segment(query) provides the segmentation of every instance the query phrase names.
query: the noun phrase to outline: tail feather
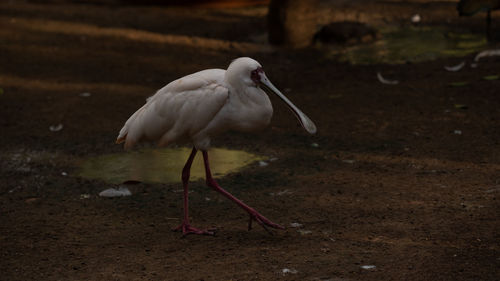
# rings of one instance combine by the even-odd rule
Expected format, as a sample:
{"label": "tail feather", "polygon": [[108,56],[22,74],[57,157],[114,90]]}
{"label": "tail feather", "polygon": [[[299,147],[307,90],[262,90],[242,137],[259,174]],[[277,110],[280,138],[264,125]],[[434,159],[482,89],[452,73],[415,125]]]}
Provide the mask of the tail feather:
{"label": "tail feather", "polygon": [[144,106],[138,110],[126,121],[124,125],[120,131],[115,143],[118,144],[125,142],[125,148],[127,149],[132,147],[136,142],[136,141],[128,139],[127,138],[129,134],[129,130],[132,125],[144,108]]}
{"label": "tail feather", "polygon": [[126,140],[127,135],[126,135],[122,137],[118,137],[116,141],[115,140],[115,144],[119,144],[125,142]]}

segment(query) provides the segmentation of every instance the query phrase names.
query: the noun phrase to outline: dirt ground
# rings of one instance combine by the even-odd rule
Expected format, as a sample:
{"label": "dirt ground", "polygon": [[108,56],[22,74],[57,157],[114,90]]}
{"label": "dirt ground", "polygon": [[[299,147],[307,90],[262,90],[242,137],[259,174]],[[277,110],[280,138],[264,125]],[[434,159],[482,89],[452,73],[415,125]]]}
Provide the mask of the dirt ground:
{"label": "dirt ground", "polygon": [[[265,8],[226,10],[173,7],[66,4],[44,5],[3,1],[0,5],[0,145],[0,275],[2,280],[414,280],[500,280],[500,80],[482,80],[485,75],[499,74],[500,58],[484,58],[476,69],[468,67],[459,72],[445,72],[442,67],[474,58],[451,58],[416,64],[355,66],[328,60],[316,49],[300,50],[273,49],[265,44]],[[170,230],[180,223],[182,203],[179,184],[141,184],[131,197],[108,199],[96,195],[111,184],[75,176],[80,159],[108,153],[121,153],[122,148],[113,142],[127,117],[144,103],[145,98],[171,80],[202,69],[227,66],[232,59],[245,55],[261,61],[269,78],[315,122],[319,130],[315,136],[308,135],[285,106],[272,96],[275,112],[271,126],[257,134],[229,133],[214,139],[214,146],[240,149],[279,159],[264,168],[256,164],[220,179],[218,183],[269,218],[288,227],[271,235],[258,226],[247,232],[247,214],[197,181],[192,183],[191,214],[194,226],[219,228],[216,236],[182,236]],[[383,85],[376,80],[376,71],[402,82],[398,85]],[[48,127],[60,123],[65,127],[54,133]],[[469,81],[464,87],[451,87],[448,83]],[[79,96],[83,92],[92,93],[88,98]],[[300,223],[302,227],[291,227],[290,223]]]}

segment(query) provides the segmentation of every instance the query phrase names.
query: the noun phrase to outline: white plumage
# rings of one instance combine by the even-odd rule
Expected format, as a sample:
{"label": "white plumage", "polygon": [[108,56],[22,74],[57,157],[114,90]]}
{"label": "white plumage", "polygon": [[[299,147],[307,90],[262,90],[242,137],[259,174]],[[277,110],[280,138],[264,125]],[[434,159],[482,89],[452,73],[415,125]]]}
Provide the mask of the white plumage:
{"label": "white plumage", "polygon": [[255,220],[264,227],[268,226],[278,228],[283,228],[273,223],[217,185],[213,179],[209,167],[207,150],[210,146],[210,141],[212,137],[227,130],[251,131],[263,128],[268,125],[272,117],[273,109],[268,96],[261,88],[261,86],[279,96],[290,108],[295,114],[304,128],[310,133],[316,133],[316,127],[313,122],[294,105],[268,80],[260,64],[251,58],[243,57],[235,60],[230,64],[227,70],[217,69],[204,70],[185,76],[170,83],[148,98],[146,103],[129,118],[121,130],[117,139],[117,143],[125,142],[125,148],[129,149],[142,140],[157,141],[159,146],[188,141],[193,143],[194,148],[183,170],[182,176],[184,187],[184,220],[179,229],[185,234],[193,233],[198,234],[213,234],[213,232],[199,230],[189,225],[187,194],[190,167],[197,150],[202,150],[204,158],[208,185],[235,202],[249,213],[251,220]]}
{"label": "white plumage", "polygon": [[[268,96],[251,78],[251,72],[262,67],[258,62],[250,58],[239,58],[232,62],[227,71],[220,69],[210,69],[197,72],[173,81],[161,89],[147,100],[146,104],[142,107],[129,118],[120,132],[116,142],[125,141],[125,148],[130,148],[138,142],[143,140],[158,141],[159,146],[165,146],[174,142],[191,141],[197,149],[205,150],[209,148],[211,136],[229,129],[244,131],[250,131],[263,128],[268,125],[272,117],[273,109]],[[304,116],[311,133],[315,132],[314,124],[299,111],[295,114]]]}
{"label": "white plumage", "polygon": [[197,149],[208,148],[209,142],[210,125],[229,99],[228,87],[224,87],[224,70],[213,69],[198,72],[181,78],[170,83],[148,99],[146,104],[130,117],[120,132],[119,139],[126,139],[125,147],[129,148],[139,141],[144,140],[158,140],[161,147],[176,141],[190,140],[194,142]]}

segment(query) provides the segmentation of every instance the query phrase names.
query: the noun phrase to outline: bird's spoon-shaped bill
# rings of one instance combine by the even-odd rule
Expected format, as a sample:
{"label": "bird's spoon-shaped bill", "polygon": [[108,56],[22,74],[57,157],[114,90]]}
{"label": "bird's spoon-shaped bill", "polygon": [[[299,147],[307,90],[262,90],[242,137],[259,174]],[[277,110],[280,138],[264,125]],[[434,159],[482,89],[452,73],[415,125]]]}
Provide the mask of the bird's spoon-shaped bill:
{"label": "bird's spoon-shaped bill", "polygon": [[311,134],[315,134],[317,130],[316,126],[312,120],[308,117],[299,109],[283,94],[273,85],[265,75],[266,74],[262,74],[260,81],[261,85],[266,89],[272,92],[282,99],[289,107],[292,110],[299,120],[302,126],[305,130]]}

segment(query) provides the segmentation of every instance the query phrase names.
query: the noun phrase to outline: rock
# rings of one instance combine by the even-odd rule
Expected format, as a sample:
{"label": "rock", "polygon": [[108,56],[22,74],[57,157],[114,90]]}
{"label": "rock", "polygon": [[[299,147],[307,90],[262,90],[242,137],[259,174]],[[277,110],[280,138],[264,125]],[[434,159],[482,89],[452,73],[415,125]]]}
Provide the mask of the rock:
{"label": "rock", "polygon": [[269,39],[269,43],[277,45],[286,45],[296,47],[304,47],[310,45],[311,40],[316,32],[317,19],[316,19],[319,1],[315,0],[301,1],[303,0],[272,0],[269,5],[268,19]]}
{"label": "rock", "polygon": [[313,38],[313,42],[319,42],[329,44],[331,43],[336,44],[348,44],[365,43],[370,42],[376,40],[379,36],[377,30],[365,24],[359,22],[346,21],[342,22],[334,22],[324,26],[315,34]]}
{"label": "rock", "polygon": [[297,48],[307,47],[313,43],[314,36],[324,27],[332,23],[353,22],[375,26],[391,23],[408,23],[408,19],[417,14],[425,18],[427,23],[447,21],[448,22],[458,21],[454,2],[422,2],[357,0],[270,0],[268,16],[268,39],[271,44]]}

